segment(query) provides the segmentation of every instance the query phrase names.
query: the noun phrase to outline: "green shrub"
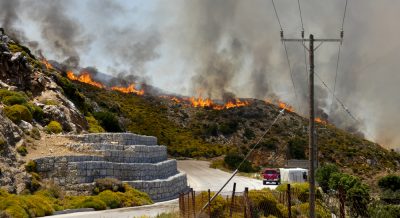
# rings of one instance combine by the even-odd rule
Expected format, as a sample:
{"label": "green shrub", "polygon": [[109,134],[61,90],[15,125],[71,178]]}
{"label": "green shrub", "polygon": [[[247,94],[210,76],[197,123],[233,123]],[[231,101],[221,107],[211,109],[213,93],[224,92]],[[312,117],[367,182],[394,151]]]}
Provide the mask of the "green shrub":
{"label": "green shrub", "polygon": [[[225,214],[228,204],[224,198],[220,195],[218,195],[211,203],[211,207],[210,212],[211,210],[211,216],[209,214],[208,209],[204,211],[207,215],[214,218],[218,218],[227,217],[228,214]],[[199,196],[198,194],[196,197],[196,202],[204,202],[204,199],[208,199],[208,192],[201,192]],[[216,193],[214,193],[212,191],[211,196],[212,196]]]}
{"label": "green shrub", "polygon": [[33,127],[30,133],[30,136],[35,139],[38,140],[42,137],[41,136],[39,129],[35,127]]}
{"label": "green shrub", "polygon": [[373,203],[368,208],[368,213],[369,217],[376,218],[398,218],[400,213],[400,205],[385,205]]}
{"label": "green shrub", "polygon": [[10,195],[2,199],[0,196],[1,203],[0,206],[0,210],[3,210],[12,217],[38,217],[42,216],[51,215],[53,212],[52,204],[50,200],[42,196],[30,195]]}
{"label": "green shrub", "polygon": [[329,182],[330,178],[333,173],[339,172],[339,170],[337,166],[333,164],[325,164],[317,169],[316,176],[316,180],[324,192],[327,193],[329,189]]}
{"label": "green shrub", "polygon": [[89,130],[87,130],[91,133],[98,133],[105,132],[105,131],[101,126],[97,120],[91,115],[85,117],[89,125]]}
{"label": "green shrub", "polygon": [[21,122],[21,120],[28,121],[26,122],[31,122],[32,120],[32,115],[28,108],[26,106],[20,105],[16,104],[18,105],[9,106],[4,108],[4,111],[7,117],[15,123],[17,124]]}
{"label": "green shrub", "polygon": [[[308,217],[309,215],[309,203],[301,203],[303,204],[299,204],[292,206],[291,210],[292,212],[292,216],[295,217]],[[330,218],[332,217],[331,214],[328,209],[323,207],[322,205],[317,202],[317,203],[315,206],[315,212],[316,218]]]}
{"label": "green shrub", "polygon": [[381,178],[378,182],[379,187],[384,191],[384,190],[388,190],[395,191],[400,190],[400,176],[398,175],[388,175],[386,176]]}
{"label": "green shrub", "polygon": [[94,113],[94,117],[99,121],[101,126],[108,132],[121,132],[123,131],[116,116],[113,113],[105,111],[100,111],[102,112],[98,112]]}
{"label": "green shrub", "polygon": [[98,194],[104,191],[109,190],[115,192],[119,191],[120,192],[125,192],[125,187],[122,183],[122,182],[114,178],[103,178],[101,179],[97,179],[95,180],[95,184],[93,192],[94,194]]}
{"label": "green shrub", "polygon": [[25,170],[30,173],[31,172],[37,172],[37,165],[35,161],[30,160],[25,166]]}
{"label": "green shrub", "polygon": [[250,140],[254,138],[255,137],[255,133],[250,129],[249,128],[245,128],[243,136],[248,139]]}
{"label": "green shrub", "polygon": [[265,217],[271,215],[273,215],[277,217],[283,217],[284,212],[278,207],[279,203],[275,197],[269,189],[264,189],[262,190],[253,190],[249,191],[249,198],[253,204],[253,206],[258,209],[253,211],[252,217],[258,217],[261,215]]}
{"label": "green shrub", "polygon": [[22,156],[26,156],[27,152],[28,153],[27,149],[25,145],[20,145],[22,146],[17,147],[16,151]]}
{"label": "green shrub", "polygon": [[96,210],[105,210],[107,207],[107,205],[96,196],[68,196],[70,197],[66,197],[65,200],[66,208],[74,209],[83,208],[92,208]]}
{"label": "green shrub", "polygon": [[332,173],[329,183],[329,188],[333,190],[339,191],[341,188],[346,194],[346,205],[350,207],[351,215],[355,217],[360,216],[362,217],[367,216],[367,206],[370,200],[369,189],[368,185],[363,184],[359,178],[355,176],[343,173]]}
{"label": "green shrub", "polygon": [[225,135],[229,135],[235,133],[237,130],[239,126],[239,122],[236,120],[230,120],[227,122],[221,123],[219,127],[219,131],[223,134]]}
{"label": "green shrub", "polygon": [[133,188],[129,185],[127,184],[123,184],[125,191],[124,193],[120,192],[117,192],[122,202],[122,206],[124,207],[128,207],[146,205],[151,204],[153,203],[151,199],[148,195],[148,194],[137,190]]}
{"label": "green shrub", "polygon": [[239,168],[239,171],[244,172],[254,172],[255,170],[252,166],[251,164],[252,163],[247,160],[246,160],[243,162],[243,157],[237,154],[233,153],[230,153],[225,156],[224,161],[228,167],[228,168],[232,170],[236,169],[239,165],[240,163],[244,162],[243,163]]}
{"label": "green shrub", "polygon": [[48,133],[52,133],[57,134],[62,132],[63,131],[62,127],[60,123],[56,121],[52,121],[46,126],[46,130]]}
{"label": "green shrub", "polygon": [[34,119],[39,122],[41,122],[43,120],[44,116],[44,112],[42,108],[38,106],[34,105],[30,105],[32,106],[30,107],[29,108],[32,114],[33,118]]}
{"label": "green shrub", "polygon": [[6,144],[7,146],[7,141],[5,139],[1,134],[0,136],[0,150],[1,152],[4,148],[5,150]]}
{"label": "green shrub", "polygon": [[114,208],[118,208],[122,206],[122,201],[118,194],[112,191],[108,190],[101,192],[98,196],[100,200],[104,202],[108,207],[112,209]]}
{"label": "green shrub", "polygon": [[307,142],[302,138],[298,137],[296,137],[288,141],[288,146],[290,158],[295,159],[306,159],[305,151]]}
{"label": "green shrub", "polygon": [[17,104],[23,104],[27,102],[27,101],[23,96],[17,95],[10,95],[12,96],[7,96],[2,99],[4,100],[2,100],[4,104],[11,106]]}
{"label": "green shrub", "polygon": [[[293,196],[296,197],[302,202],[308,202],[309,196],[309,184],[307,183],[291,183],[291,189],[295,190],[295,192],[297,196]],[[284,192],[286,193],[287,189],[287,183],[281,183],[276,189],[277,191]],[[317,199],[321,199],[322,197],[322,195],[320,191],[316,190],[316,197]]]}

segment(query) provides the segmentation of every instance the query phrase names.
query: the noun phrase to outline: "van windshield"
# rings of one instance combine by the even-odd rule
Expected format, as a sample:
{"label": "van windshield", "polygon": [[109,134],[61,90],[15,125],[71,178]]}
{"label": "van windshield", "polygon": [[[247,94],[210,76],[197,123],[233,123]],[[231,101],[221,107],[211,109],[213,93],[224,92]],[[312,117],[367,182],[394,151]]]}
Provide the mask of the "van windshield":
{"label": "van windshield", "polygon": [[266,170],[265,169],[264,174],[277,174],[277,171],[273,170]]}

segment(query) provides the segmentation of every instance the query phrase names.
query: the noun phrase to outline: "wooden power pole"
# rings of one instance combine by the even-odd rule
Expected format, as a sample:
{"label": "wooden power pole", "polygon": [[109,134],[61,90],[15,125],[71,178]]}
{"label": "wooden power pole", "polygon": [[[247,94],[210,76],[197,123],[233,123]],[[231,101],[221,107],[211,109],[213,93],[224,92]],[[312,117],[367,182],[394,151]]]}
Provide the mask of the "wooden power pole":
{"label": "wooden power pole", "polygon": [[[303,39],[305,38],[297,39],[286,39],[283,35],[283,31],[281,31],[281,40],[284,42],[289,41],[296,42],[301,42],[305,47],[304,42],[307,41],[309,42],[309,47],[305,49],[307,49],[309,53],[309,65],[310,63],[309,70],[309,147],[308,145],[309,153],[309,190],[310,188],[309,195],[309,218],[315,218],[315,179],[316,157],[317,159],[315,140],[315,115],[314,92],[314,51],[324,42],[342,42],[343,36],[343,32],[341,32],[341,39],[314,39],[314,37],[311,33],[309,39]],[[314,48],[314,42],[321,42],[318,46]]]}

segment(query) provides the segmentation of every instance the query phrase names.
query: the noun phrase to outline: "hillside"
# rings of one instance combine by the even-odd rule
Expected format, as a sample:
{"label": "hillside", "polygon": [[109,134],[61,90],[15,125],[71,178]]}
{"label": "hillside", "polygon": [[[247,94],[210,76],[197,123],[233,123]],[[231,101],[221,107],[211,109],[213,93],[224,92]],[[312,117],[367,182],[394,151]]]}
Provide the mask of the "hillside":
{"label": "hillside", "polygon": [[[95,87],[80,83],[75,83],[76,88],[86,97],[89,111],[100,111],[113,114],[117,117],[122,129],[148,135],[155,135],[160,139],[160,143],[168,146],[170,156],[181,157],[210,158],[229,153],[244,155],[269,126],[280,110],[278,106],[255,99],[248,99],[249,105],[244,107],[239,107],[221,110],[216,110],[209,108],[193,107],[183,103],[179,103],[171,98],[150,96],[139,96],[100,89]],[[320,163],[335,163],[347,172],[360,176],[372,184],[374,179],[390,172],[399,171],[400,156],[397,152],[389,151],[377,144],[353,135],[326,123],[317,123],[318,135],[319,159]],[[284,166],[286,159],[304,159],[308,157],[307,149],[308,133],[307,129],[308,120],[295,113],[286,111],[262,141],[251,157],[252,162],[254,166]]]}
{"label": "hillside", "polygon": [[[11,192],[20,192],[30,176],[24,172],[22,154],[35,148],[35,143],[39,143],[40,139],[51,133],[48,126],[53,121],[59,122],[62,133],[99,132],[116,132],[129,131],[140,134],[156,136],[161,144],[167,145],[169,155],[176,157],[207,158],[219,158],[223,155],[229,154],[244,155],[270,125],[281,109],[277,106],[257,99],[246,99],[248,105],[240,107],[217,109],[209,107],[193,107],[189,104],[174,100],[172,97],[150,94],[138,95],[105,89],[79,82],[69,80],[63,68],[53,68],[44,60],[39,60],[25,47],[2,35],[0,64],[1,96],[0,131],[2,152],[0,162],[1,173],[0,185],[8,187]],[[318,123],[319,160],[323,163],[335,163],[347,172],[361,176],[371,184],[376,178],[393,171],[399,171],[400,155],[385,149],[379,145],[343,131],[329,124]],[[307,120],[293,112],[286,111],[262,141],[250,158],[254,168],[261,166],[284,166],[286,159],[307,159]],[[20,116],[27,113],[27,117]]]}

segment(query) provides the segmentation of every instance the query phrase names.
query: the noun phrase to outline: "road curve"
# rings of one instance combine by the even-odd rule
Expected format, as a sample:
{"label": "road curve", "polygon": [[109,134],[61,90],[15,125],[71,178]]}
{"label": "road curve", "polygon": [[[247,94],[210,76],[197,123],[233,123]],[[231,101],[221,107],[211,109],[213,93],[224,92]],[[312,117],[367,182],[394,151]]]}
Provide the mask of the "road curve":
{"label": "road curve", "polygon": [[[196,191],[205,191],[209,189],[212,191],[218,191],[229,178],[232,174],[216,169],[209,168],[210,162],[193,160],[183,160],[178,162],[178,170],[187,174],[188,184]],[[149,217],[155,217],[159,214],[175,211],[179,209],[178,200],[176,199],[170,201],[162,202],[144,206],[106,210],[102,211],[82,212],[50,216],[53,218],[125,218],[140,217],[145,215]],[[238,192],[242,192],[246,186],[250,189],[261,189],[267,187],[273,189],[277,186],[273,185],[264,186],[261,180],[252,179],[247,177],[235,176],[229,184],[224,189],[222,194],[232,192],[233,182],[237,182],[236,191]]]}
{"label": "road curve", "polygon": [[[209,189],[212,191],[218,191],[229,178],[230,178],[231,174],[218,169],[209,168],[210,162],[206,161],[190,160],[183,160],[178,162],[178,170],[187,174],[188,181],[188,185],[196,191],[205,191]],[[231,192],[233,187],[233,183],[236,182],[236,192],[243,192],[246,186],[250,189],[261,189],[267,187],[271,189],[275,189],[277,185],[263,185],[261,180],[259,180],[241,176],[235,176],[227,185],[221,192]]]}

